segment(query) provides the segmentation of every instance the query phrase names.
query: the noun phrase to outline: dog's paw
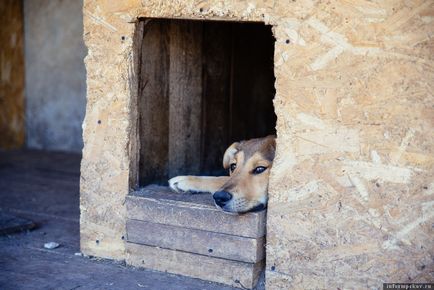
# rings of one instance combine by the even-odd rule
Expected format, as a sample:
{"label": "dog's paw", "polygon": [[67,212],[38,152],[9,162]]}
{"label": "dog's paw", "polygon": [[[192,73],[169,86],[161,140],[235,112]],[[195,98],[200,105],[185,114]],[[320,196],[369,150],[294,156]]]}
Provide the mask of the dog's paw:
{"label": "dog's paw", "polygon": [[178,176],[172,178],[168,181],[169,185],[170,188],[175,191],[179,193],[187,193],[193,190],[191,188],[189,185],[189,177],[187,176]]}

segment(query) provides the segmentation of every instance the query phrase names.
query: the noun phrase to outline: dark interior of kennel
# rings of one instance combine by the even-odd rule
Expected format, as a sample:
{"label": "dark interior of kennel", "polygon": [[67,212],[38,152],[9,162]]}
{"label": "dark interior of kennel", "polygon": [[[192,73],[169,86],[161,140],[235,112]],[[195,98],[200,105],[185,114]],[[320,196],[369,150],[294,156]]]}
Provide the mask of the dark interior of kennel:
{"label": "dark interior of kennel", "polygon": [[178,175],[214,175],[225,174],[222,165],[222,158],[225,150],[232,142],[274,134],[276,120],[272,100],[275,94],[273,65],[274,41],[270,26],[258,23],[220,22],[180,20],[148,19],[142,20],[143,30],[139,52],[140,67],[139,82],[140,186],[152,183],[166,184],[168,178]]}

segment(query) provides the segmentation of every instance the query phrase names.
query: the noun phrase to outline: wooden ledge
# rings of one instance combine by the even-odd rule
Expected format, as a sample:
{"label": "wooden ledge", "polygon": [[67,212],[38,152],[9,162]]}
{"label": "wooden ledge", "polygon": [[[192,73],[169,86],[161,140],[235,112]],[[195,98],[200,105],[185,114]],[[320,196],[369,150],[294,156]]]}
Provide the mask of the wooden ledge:
{"label": "wooden ledge", "polygon": [[215,207],[214,203],[210,194],[181,194],[173,192],[167,187],[151,185],[133,192],[128,195],[126,201],[127,215],[128,219],[136,220],[200,230],[251,238],[259,238],[265,236],[266,211],[236,215],[226,213]]}

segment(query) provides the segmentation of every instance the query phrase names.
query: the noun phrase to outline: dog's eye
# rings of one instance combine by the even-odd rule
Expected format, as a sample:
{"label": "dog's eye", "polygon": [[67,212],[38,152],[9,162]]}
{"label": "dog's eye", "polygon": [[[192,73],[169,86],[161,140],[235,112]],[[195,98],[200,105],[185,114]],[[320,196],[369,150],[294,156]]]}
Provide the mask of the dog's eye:
{"label": "dog's eye", "polygon": [[230,164],[230,171],[233,172],[236,168],[236,164],[235,163],[231,163],[233,164]]}
{"label": "dog's eye", "polygon": [[255,168],[252,172],[254,174],[259,174],[264,172],[264,171],[268,168],[263,166],[259,166]]}

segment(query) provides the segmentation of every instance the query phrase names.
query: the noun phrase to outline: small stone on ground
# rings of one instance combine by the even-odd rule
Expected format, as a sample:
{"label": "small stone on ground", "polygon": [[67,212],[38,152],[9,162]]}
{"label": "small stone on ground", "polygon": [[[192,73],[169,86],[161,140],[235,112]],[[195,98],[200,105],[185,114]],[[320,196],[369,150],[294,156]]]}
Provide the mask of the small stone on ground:
{"label": "small stone on ground", "polygon": [[49,249],[54,249],[60,246],[60,244],[55,242],[49,242],[44,244],[44,248]]}

